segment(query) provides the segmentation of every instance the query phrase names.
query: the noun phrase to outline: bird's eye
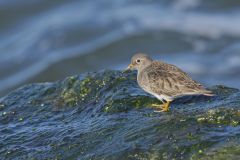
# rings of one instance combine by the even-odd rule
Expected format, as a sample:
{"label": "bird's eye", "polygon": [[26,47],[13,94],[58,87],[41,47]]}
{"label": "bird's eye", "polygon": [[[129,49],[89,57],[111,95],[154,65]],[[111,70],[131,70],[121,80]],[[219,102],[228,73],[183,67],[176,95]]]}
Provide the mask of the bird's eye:
{"label": "bird's eye", "polygon": [[137,59],[136,62],[139,63],[142,61],[139,59]]}

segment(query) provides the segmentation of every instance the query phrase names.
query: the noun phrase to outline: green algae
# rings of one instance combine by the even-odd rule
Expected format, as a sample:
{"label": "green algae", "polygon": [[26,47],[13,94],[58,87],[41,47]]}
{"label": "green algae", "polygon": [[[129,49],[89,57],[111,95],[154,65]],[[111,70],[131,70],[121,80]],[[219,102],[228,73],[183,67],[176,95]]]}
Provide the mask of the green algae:
{"label": "green algae", "polygon": [[70,89],[71,90],[64,90],[61,96],[61,97],[64,101],[66,104],[66,105],[73,106],[77,105],[78,97],[78,96],[75,91]]}
{"label": "green algae", "polygon": [[[62,105],[75,106],[79,104],[83,103],[87,101],[89,102],[93,100],[98,103],[100,97],[103,95],[99,94],[95,94],[99,91],[103,89],[108,90],[109,88],[114,90],[113,91],[113,92],[117,92],[118,88],[116,88],[117,84],[124,83],[122,82],[127,82],[127,78],[125,75],[121,74],[116,77],[112,77],[114,76],[110,73],[114,73],[111,71],[104,72],[105,76],[101,76],[100,78],[98,74],[92,75],[88,75],[82,79],[81,77],[75,76],[69,77],[65,79],[62,85],[62,90],[60,94],[60,98],[59,98],[57,103]],[[107,105],[111,104],[110,100]],[[126,91],[126,87],[122,89]]]}
{"label": "green algae", "polygon": [[153,105],[151,104],[161,103],[160,101],[155,98],[150,98],[146,96],[138,96],[136,97],[130,97],[123,99],[109,99],[106,103],[104,107],[104,111],[108,113],[115,113],[120,112],[127,111],[134,108],[134,109],[151,108],[155,108],[151,106]]}
{"label": "green algae", "polygon": [[85,79],[81,80],[76,76],[71,76],[73,77],[66,78],[63,84],[63,88],[61,92],[60,101],[66,105],[71,106],[75,106],[79,103],[78,102],[84,101],[85,99],[91,91],[91,83],[95,82],[94,81],[91,77],[86,77]]}
{"label": "green algae", "polygon": [[213,109],[209,110],[205,115],[201,115],[201,116],[197,118],[197,121],[201,123],[218,124],[226,125],[237,126],[240,124],[240,110],[238,109],[230,108],[226,108],[220,107],[222,108]]}
{"label": "green algae", "polygon": [[200,155],[195,155],[191,158],[193,159],[200,160],[230,160],[228,159],[232,160],[236,160],[240,158],[240,148],[239,144],[237,144],[233,146],[228,146],[219,148],[212,151],[211,150],[209,151],[205,151],[207,152]]}

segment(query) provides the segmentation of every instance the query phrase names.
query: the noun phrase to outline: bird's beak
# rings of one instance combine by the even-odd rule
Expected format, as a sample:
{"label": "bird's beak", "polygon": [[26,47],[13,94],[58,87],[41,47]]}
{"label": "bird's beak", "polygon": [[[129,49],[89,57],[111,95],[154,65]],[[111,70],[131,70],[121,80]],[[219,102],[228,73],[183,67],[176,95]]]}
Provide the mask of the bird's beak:
{"label": "bird's beak", "polygon": [[129,64],[127,68],[124,70],[132,70],[133,66],[132,64]]}
{"label": "bird's beak", "polygon": [[129,70],[132,70],[133,66],[132,64],[127,65],[129,66],[123,71],[125,72]]}

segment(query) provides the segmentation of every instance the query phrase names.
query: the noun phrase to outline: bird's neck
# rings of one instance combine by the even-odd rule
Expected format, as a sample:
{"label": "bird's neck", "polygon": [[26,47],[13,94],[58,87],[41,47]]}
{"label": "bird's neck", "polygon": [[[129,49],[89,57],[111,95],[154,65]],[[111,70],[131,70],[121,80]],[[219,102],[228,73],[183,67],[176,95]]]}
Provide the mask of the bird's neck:
{"label": "bird's neck", "polygon": [[144,70],[150,66],[151,66],[152,63],[147,63],[145,64],[139,68],[138,69],[138,73],[139,73]]}

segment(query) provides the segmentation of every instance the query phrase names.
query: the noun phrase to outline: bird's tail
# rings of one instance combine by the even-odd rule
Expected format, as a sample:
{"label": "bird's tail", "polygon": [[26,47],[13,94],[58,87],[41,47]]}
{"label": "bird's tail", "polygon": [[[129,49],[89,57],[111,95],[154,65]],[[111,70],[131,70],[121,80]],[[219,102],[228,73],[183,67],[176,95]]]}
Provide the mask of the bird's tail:
{"label": "bird's tail", "polygon": [[202,95],[209,96],[215,96],[215,94],[211,93],[206,93],[208,94],[204,94]]}
{"label": "bird's tail", "polygon": [[215,96],[215,95],[212,91],[204,89],[201,93],[202,94],[206,96]]}

